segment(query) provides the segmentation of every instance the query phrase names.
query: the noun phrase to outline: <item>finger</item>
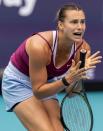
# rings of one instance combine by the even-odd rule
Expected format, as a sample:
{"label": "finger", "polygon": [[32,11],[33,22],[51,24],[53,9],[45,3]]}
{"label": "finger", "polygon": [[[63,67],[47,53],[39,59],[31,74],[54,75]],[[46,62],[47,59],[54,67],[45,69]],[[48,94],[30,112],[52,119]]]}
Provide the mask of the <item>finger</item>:
{"label": "finger", "polygon": [[72,63],[71,67],[75,67],[75,62],[72,58]]}
{"label": "finger", "polygon": [[75,77],[78,77],[83,78],[81,77],[86,76],[87,72],[88,71],[85,71],[80,73]]}
{"label": "finger", "polygon": [[81,75],[79,78],[79,80],[84,79],[82,80],[92,79],[90,77],[85,74],[86,75]]}
{"label": "finger", "polygon": [[81,64],[81,61],[79,61],[76,65],[76,69],[79,69]]}
{"label": "finger", "polygon": [[86,71],[90,69],[95,69],[97,67],[93,65],[90,66],[86,68],[87,70]]}
{"label": "finger", "polygon": [[77,69],[77,74],[79,74],[89,69],[87,68],[82,68],[78,70]]}
{"label": "finger", "polygon": [[92,58],[90,59],[97,57],[100,53],[100,51],[98,51],[89,57]]}
{"label": "finger", "polygon": [[99,61],[94,61],[89,64],[89,66],[91,66],[95,65],[102,62],[100,61],[102,60],[97,60]]}
{"label": "finger", "polygon": [[90,69],[95,69],[97,67],[93,65],[94,66],[85,67],[78,70],[77,73],[74,74],[78,75],[82,73],[86,74],[84,73]]}
{"label": "finger", "polygon": [[83,71],[85,72],[81,72],[80,74],[77,75],[79,76],[86,75],[86,72],[88,71]]}
{"label": "finger", "polygon": [[81,79],[86,80],[91,79],[91,78],[85,75],[86,76],[82,76]]}
{"label": "finger", "polygon": [[86,58],[90,57],[91,52],[89,51],[91,50],[87,51]]}
{"label": "finger", "polygon": [[103,59],[102,58],[102,56],[99,56],[94,58],[90,61],[95,61]]}

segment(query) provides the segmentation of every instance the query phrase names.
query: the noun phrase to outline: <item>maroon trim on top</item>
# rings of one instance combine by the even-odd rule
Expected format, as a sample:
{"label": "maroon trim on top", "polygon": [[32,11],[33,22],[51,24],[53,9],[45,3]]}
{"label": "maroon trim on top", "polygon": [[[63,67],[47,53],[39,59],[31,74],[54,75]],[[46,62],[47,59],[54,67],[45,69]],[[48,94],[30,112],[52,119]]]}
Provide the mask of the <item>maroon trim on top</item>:
{"label": "maroon trim on top", "polygon": [[52,52],[52,49],[49,42],[40,34],[38,32],[36,35],[40,36],[45,42],[46,40],[46,42],[51,50]]}

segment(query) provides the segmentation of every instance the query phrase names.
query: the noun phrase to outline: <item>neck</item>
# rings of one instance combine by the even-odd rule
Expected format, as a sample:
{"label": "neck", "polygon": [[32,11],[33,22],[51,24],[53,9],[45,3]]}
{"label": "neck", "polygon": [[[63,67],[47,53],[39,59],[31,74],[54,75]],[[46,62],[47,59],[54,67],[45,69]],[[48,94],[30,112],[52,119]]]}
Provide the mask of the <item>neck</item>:
{"label": "neck", "polygon": [[68,52],[70,51],[74,42],[75,41],[72,41],[66,37],[64,35],[61,31],[58,31],[58,49],[61,50]]}

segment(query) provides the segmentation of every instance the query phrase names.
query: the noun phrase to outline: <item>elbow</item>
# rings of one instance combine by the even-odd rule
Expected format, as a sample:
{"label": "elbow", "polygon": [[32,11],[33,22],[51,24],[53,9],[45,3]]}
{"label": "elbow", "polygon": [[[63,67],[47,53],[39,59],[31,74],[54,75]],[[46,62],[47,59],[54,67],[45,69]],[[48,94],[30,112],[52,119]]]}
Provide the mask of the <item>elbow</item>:
{"label": "elbow", "polygon": [[44,97],[42,93],[41,93],[39,89],[37,89],[33,90],[33,92],[34,96],[38,99],[43,99]]}

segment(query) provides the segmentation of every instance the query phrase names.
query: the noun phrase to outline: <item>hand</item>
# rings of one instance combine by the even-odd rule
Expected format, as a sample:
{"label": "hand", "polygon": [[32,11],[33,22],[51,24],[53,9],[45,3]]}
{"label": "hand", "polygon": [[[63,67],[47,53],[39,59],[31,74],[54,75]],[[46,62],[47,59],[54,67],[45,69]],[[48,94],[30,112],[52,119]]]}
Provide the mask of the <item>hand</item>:
{"label": "hand", "polygon": [[81,79],[89,79],[87,75],[86,77],[86,71],[91,68],[96,68],[94,67],[88,67],[90,68],[86,67],[88,68],[83,68],[79,69],[81,62],[80,60],[76,65],[75,62],[76,61],[72,60],[72,64],[71,67],[67,73],[67,75],[65,77],[68,82],[68,83],[72,84],[70,83],[74,83],[80,80]]}
{"label": "hand", "polygon": [[103,57],[99,55],[100,53],[100,51],[98,51],[92,55],[90,55],[90,51],[88,51],[86,57],[85,64],[85,68],[92,68],[96,67],[96,64],[100,63],[102,58]]}
{"label": "hand", "polygon": [[[69,85],[71,86],[69,86],[65,89],[66,93],[70,94],[71,93],[73,92],[71,91],[80,91],[82,89],[78,88],[78,86],[79,82],[74,82]],[[80,86],[79,85],[79,87],[80,87]]]}

